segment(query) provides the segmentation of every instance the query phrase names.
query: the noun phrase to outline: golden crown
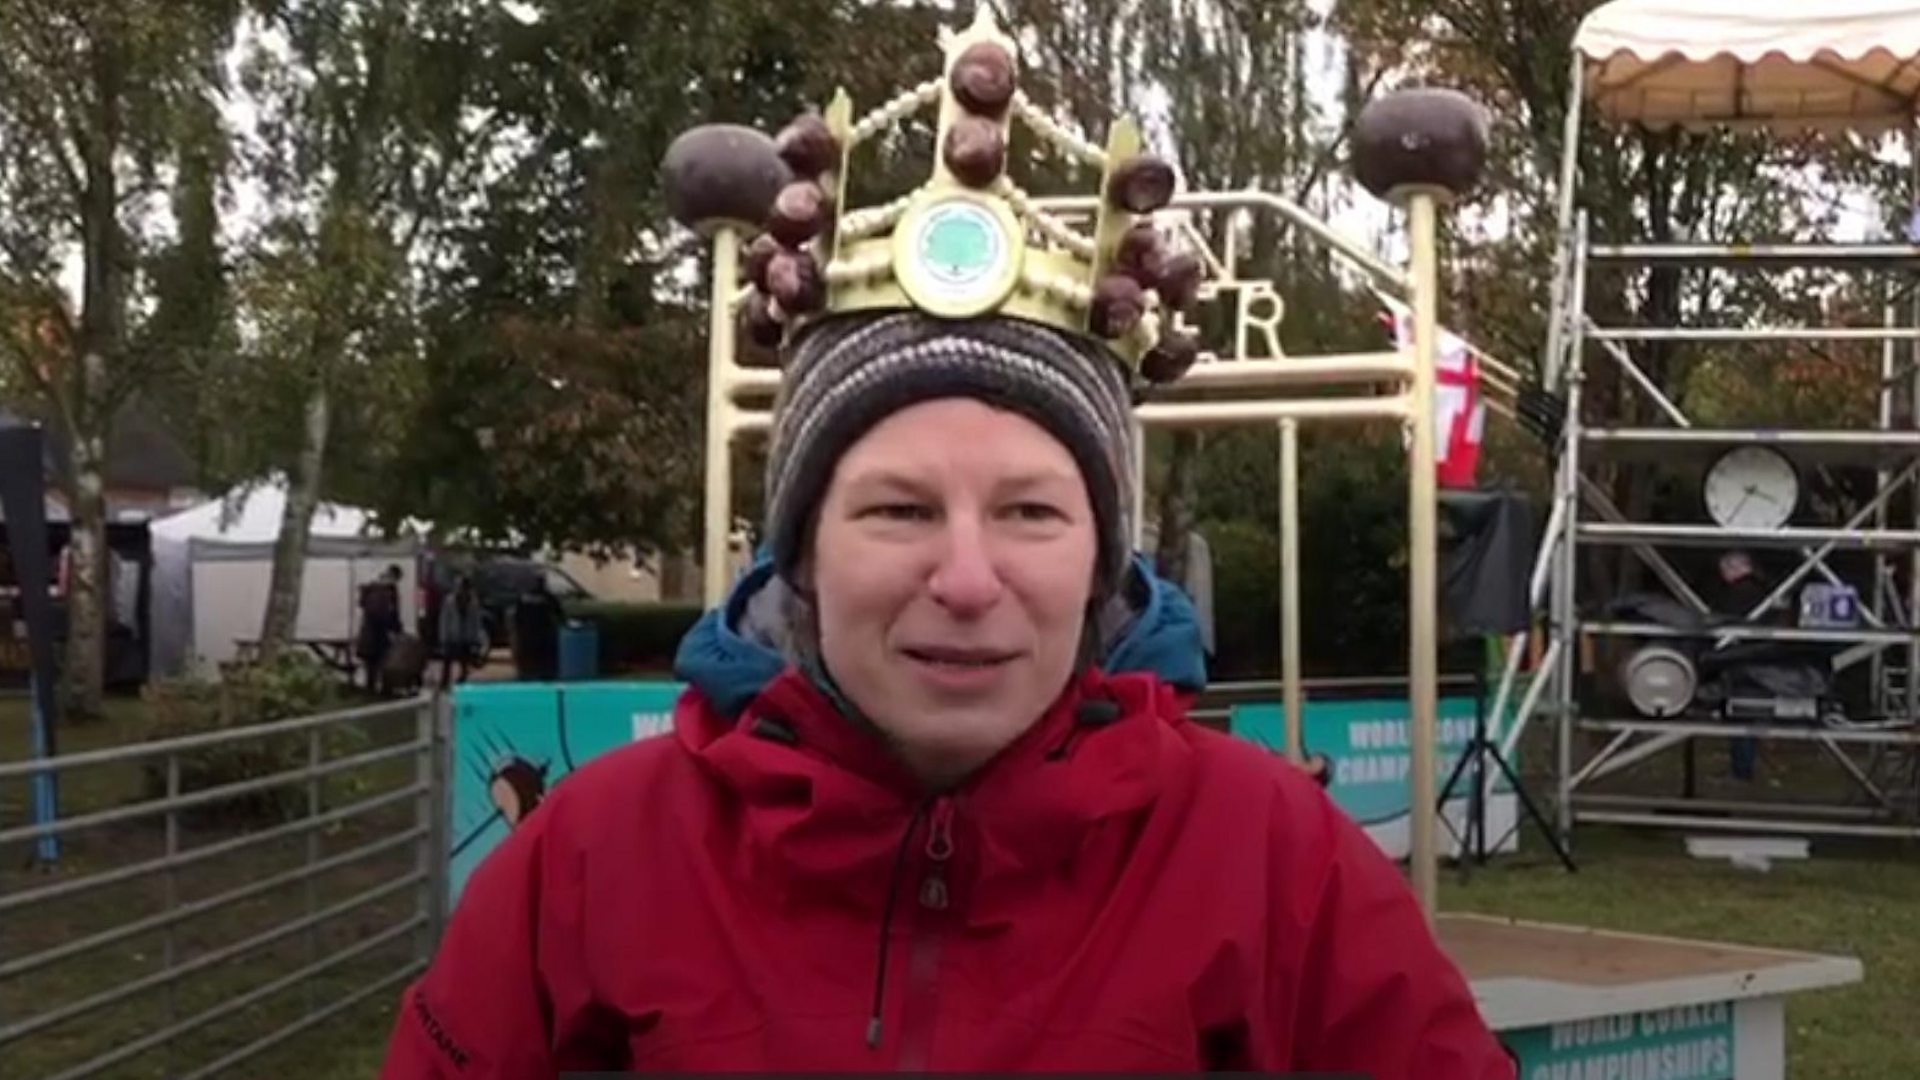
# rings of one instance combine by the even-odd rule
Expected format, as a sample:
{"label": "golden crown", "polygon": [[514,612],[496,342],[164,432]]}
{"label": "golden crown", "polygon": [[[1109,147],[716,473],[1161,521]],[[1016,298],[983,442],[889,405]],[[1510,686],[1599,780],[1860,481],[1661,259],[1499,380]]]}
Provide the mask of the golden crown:
{"label": "golden crown", "polygon": [[[742,321],[751,339],[772,348],[813,319],[852,312],[915,309],[943,318],[1014,316],[1097,341],[1153,382],[1171,381],[1188,370],[1200,351],[1193,335],[1174,325],[1174,312],[1192,312],[1202,284],[1203,266],[1192,254],[1172,252],[1152,225],[1152,215],[1171,201],[1177,181],[1170,165],[1144,150],[1138,124],[1130,117],[1115,122],[1102,149],[1065,130],[1018,89],[1015,46],[982,2],[970,28],[942,31],[943,75],[908,90],[855,123],[851,99],[842,88],[822,113],[809,110],[772,139],[773,162],[743,129],[714,127],[688,133],[670,149],[666,164],[668,201],[679,219],[699,228],[725,222],[757,234],[746,248]],[[935,162],[929,182],[892,202],[843,212],[853,149],[930,104],[939,106]],[[1042,207],[1006,174],[1010,127],[1019,119],[1044,142],[1101,171],[1098,205],[1089,236]],[[767,209],[756,221],[748,207]]]}

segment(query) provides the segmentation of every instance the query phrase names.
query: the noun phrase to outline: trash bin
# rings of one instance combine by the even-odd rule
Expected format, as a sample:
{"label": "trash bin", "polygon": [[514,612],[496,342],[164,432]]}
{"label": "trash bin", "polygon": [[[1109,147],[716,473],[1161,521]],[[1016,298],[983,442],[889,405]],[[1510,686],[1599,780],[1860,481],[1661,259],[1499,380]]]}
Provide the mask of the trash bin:
{"label": "trash bin", "polygon": [[577,681],[594,678],[598,673],[599,629],[596,623],[571,618],[563,626],[559,635],[559,651],[558,678],[562,681]]}

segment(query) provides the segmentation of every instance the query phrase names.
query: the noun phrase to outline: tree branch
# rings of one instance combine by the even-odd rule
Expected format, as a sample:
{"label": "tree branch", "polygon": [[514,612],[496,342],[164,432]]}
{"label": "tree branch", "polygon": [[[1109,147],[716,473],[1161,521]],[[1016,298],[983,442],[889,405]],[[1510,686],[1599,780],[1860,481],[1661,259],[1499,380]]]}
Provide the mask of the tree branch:
{"label": "tree branch", "polygon": [[[462,166],[462,178],[467,170],[477,167],[481,162],[470,151],[485,138],[495,133],[506,118],[503,111],[496,109],[470,134],[455,139],[453,146],[441,160],[436,175],[419,195],[419,203],[422,208],[437,202],[451,180],[456,166]],[[412,251],[419,234],[430,216],[423,208],[415,213],[400,242],[400,249],[403,253]]]}
{"label": "tree branch", "polygon": [[60,133],[61,125],[40,106],[40,96],[29,87],[12,77],[6,66],[0,64],[0,88],[16,103],[23,125],[34,133],[52,160],[75,205],[83,200],[85,188]]}
{"label": "tree branch", "polygon": [[[1293,202],[1304,203],[1315,186],[1320,182],[1351,135],[1354,127],[1353,118],[1342,125],[1335,138],[1317,154],[1307,177],[1296,191]],[[1371,97],[1386,74],[1386,69],[1382,68],[1371,75],[1359,94],[1363,99]]]}

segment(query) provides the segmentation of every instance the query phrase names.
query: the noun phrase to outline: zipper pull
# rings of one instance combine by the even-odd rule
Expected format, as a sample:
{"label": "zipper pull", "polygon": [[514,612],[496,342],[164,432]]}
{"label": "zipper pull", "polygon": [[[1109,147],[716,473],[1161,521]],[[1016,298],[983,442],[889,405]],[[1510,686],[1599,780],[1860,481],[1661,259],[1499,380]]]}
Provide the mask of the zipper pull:
{"label": "zipper pull", "polygon": [[934,803],[929,827],[926,854],[928,858],[936,863],[946,863],[953,853],[952,827],[953,805],[950,798],[942,797]]}
{"label": "zipper pull", "polygon": [[950,896],[945,876],[947,863],[953,853],[952,827],[953,807],[950,799],[943,797],[935,803],[929,824],[926,855],[931,864],[928,874],[923,880],[919,899],[922,906],[933,911],[945,911],[949,904]]}

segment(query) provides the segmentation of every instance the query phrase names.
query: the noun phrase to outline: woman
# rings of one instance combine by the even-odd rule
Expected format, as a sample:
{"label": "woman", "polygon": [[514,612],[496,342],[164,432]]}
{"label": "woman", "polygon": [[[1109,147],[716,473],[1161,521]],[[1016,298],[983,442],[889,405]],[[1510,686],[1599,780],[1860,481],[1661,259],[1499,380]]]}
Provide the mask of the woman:
{"label": "woman", "polygon": [[769,457],[767,555],[683,643],[675,732],[595,759],[561,783],[471,878],[433,966],[405,996],[384,1077],[536,1077],[572,1070],[1299,1070],[1370,1075],[1376,1080],[1508,1080],[1514,1072],[1395,868],[1309,777],[1277,756],[1190,722],[1183,706],[1204,682],[1198,633],[1185,600],[1129,553],[1132,490],[1127,380],[1098,348],[1015,318],[945,321],[910,312],[829,320],[803,336],[789,359]]}

